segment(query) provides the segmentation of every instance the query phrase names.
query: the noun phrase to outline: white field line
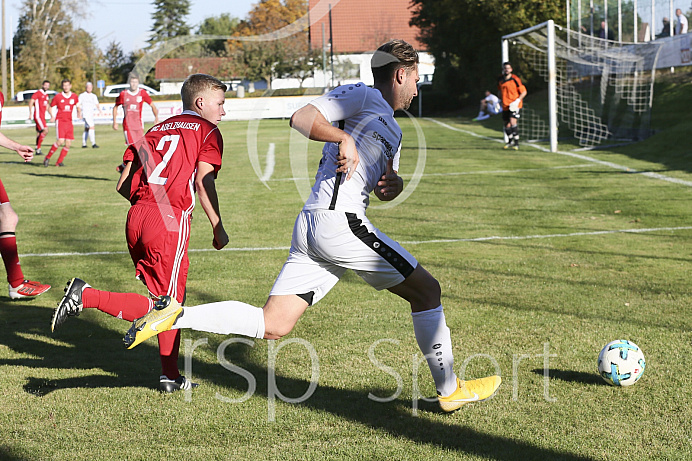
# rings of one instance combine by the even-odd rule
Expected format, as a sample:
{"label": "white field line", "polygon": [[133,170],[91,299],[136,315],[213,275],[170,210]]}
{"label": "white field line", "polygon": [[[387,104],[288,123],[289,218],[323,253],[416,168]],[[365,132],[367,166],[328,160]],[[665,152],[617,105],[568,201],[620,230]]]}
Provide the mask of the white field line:
{"label": "white field line", "polygon": [[[558,151],[556,154],[572,157],[593,163],[609,167],[615,169],[632,173],[637,173],[641,175],[690,187],[692,187],[692,181],[687,181],[651,172],[641,172],[633,168],[605,161],[600,160],[580,154],[562,151]],[[425,119],[448,129],[466,134],[475,137],[495,142],[504,143],[499,139],[489,137],[446,124],[435,119],[426,117]],[[549,149],[533,143],[524,143],[538,149],[550,153]]]}
{"label": "white field line", "polygon": [[[417,245],[441,243],[474,242],[512,240],[522,240],[556,238],[588,236],[604,235],[624,233],[630,233],[635,234],[665,231],[669,231],[692,230],[692,226],[685,226],[681,227],[670,227],[635,229],[626,229],[602,231],[580,232],[556,234],[518,236],[495,236],[455,239],[444,239],[413,241],[402,241],[398,243],[406,245]],[[33,257],[54,257],[77,256],[120,255],[129,254],[124,251],[117,251],[109,252],[106,251],[102,252],[73,252],[51,253],[35,253],[19,255],[20,258]],[[277,247],[256,247],[234,248],[225,248],[221,250],[216,250],[211,248],[199,249],[189,249],[189,253],[198,252],[222,252],[226,251],[239,252],[280,251],[286,251],[291,248],[287,246],[281,246]]]}
{"label": "white field line", "polygon": [[[560,166],[538,168],[521,169],[507,170],[492,170],[474,171],[458,172],[436,173],[424,173],[420,176],[426,177],[431,176],[448,176],[486,174],[507,174],[538,171],[562,169],[581,168],[585,168],[593,166],[592,162],[584,164]],[[308,180],[313,178],[294,178],[277,178],[269,179],[269,181],[283,181]],[[410,177],[414,174],[401,174],[400,177]]]}
{"label": "white field line", "polygon": [[266,160],[266,167],[262,177],[261,176],[260,181],[264,182],[268,181],[271,177],[274,171],[275,165],[275,143],[270,143],[268,148]]}

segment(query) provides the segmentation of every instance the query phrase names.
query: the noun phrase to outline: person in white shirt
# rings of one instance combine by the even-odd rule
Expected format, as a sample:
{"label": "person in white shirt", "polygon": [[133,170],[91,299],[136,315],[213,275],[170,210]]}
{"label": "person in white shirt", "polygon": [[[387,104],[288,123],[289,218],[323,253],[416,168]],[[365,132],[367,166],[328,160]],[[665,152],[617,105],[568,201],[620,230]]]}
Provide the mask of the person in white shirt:
{"label": "person in white shirt", "polygon": [[472,120],[474,121],[481,121],[487,119],[492,115],[498,114],[502,112],[502,107],[499,98],[486,89],[485,93],[485,97],[480,102],[480,106],[479,113],[477,117]]}
{"label": "person in white shirt", "polygon": [[[310,139],[325,143],[320,164],[312,191],[295,223],[289,256],[274,284],[263,309],[236,300],[182,307],[173,299],[165,297],[156,303],[156,308],[134,323],[123,339],[129,349],[168,328],[178,329],[185,328],[221,334],[238,334],[254,338],[278,339],[289,333],[307,308],[321,300],[350,268],[376,290],[387,289],[410,303],[414,333],[420,349],[427,361],[437,389],[439,403],[443,411],[451,412],[469,402],[485,400],[494,394],[501,382],[499,375],[463,382],[454,373],[451,335],[444,316],[439,282],[417,262],[415,258],[398,243],[373,226],[365,215],[371,191],[383,201],[394,200],[403,190],[403,180],[398,174],[402,132],[394,116],[394,111],[407,109],[417,94],[418,70],[418,54],[411,45],[402,40],[392,40],[378,48],[371,59],[374,81],[372,89],[362,83],[343,85],[316,99],[293,114],[290,126]],[[362,328],[372,328],[371,323],[365,321]]]}
{"label": "person in white shirt", "polygon": [[683,15],[681,9],[677,9],[676,12],[677,19],[675,29],[675,35],[687,34],[688,30],[688,21],[685,15]]}
{"label": "person in white shirt", "polygon": [[87,82],[85,88],[87,90],[79,95],[79,101],[82,107],[83,120],[85,125],[82,137],[82,148],[87,148],[87,136],[92,144],[92,148],[99,148],[95,141],[95,124],[94,119],[99,110],[99,102],[97,97],[93,92],[93,85],[91,82]]}

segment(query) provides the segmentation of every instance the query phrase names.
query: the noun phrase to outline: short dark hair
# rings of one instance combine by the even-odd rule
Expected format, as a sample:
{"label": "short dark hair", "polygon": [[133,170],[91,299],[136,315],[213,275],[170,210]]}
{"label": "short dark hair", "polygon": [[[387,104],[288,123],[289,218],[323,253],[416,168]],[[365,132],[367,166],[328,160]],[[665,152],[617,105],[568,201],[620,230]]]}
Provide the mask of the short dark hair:
{"label": "short dark hair", "polygon": [[512,67],[512,64],[508,61],[507,61],[503,63],[502,66],[503,67],[507,65],[510,65],[508,66]]}
{"label": "short dark hair", "polygon": [[66,78],[62,80],[61,85],[67,82],[67,83],[71,83],[71,80]]}
{"label": "short dark hair", "polygon": [[48,80],[45,80],[41,83],[45,84],[46,83],[50,83],[48,84],[52,83]]}
{"label": "short dark hair", "polygon": [[412,45],[401,39],[395,39],[387,42],[379,47],[373,55],[371,62],[371,67],[375,83],[384,82],[391,80],[398,69],[403,67],[408,71],[413,70],[419,62],[419,57],[417,52]]}
{"label": "short dark hair", "polygon": [[181,97],[183,104],[183,108],[186,109],[193,107],[195,99],[201,95],[206,91],[212,89],[216,90],[217,89],[221,90],[225,93],[227,90],[227,86],[215,77],[205,74],[198,73],[188,76],[181,88]]}

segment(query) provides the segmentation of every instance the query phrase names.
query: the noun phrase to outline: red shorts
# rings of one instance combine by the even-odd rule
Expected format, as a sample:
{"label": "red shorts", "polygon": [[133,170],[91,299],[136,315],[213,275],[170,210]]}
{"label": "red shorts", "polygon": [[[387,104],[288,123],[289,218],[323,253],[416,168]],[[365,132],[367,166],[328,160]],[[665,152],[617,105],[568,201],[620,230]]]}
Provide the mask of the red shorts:
{"label": "red shorts", "polygon": [[143,128],[139,127],[135,127],[134,130],[127,126],[123,126],[125,139],[126,144],[129,145],[133,144],[144,136]]}
{"label": "red shorts", "polygon": [[0,181],[0,204],[9,203],[9,198],[6,192],[3,184],[1,180]]}
{"label": "red shorts", "polygon": [[40,132],[47,128],[47,124],[45,119],[40,119],[42,118],[38,117],[34,119],[35,123],[36,131]]}
{"label": "red shorts", "polygon": [[189,261],[187,253],[189,240],[190,224],[190,213],[175,208],[140,202],[131,207],[128,213],[126,229],[126,234],[129,251],[136,270],[136,276],[145,283],[150,293],[155,296],[168,295],[182,303],[185,293],[185,289],[189,266]]}
{"label": "red shorts", "polygon": [[55,125],[56,123],[56,133],[58,139],[68,139],[73,140],[74,138],[72,121],[56,120]]}

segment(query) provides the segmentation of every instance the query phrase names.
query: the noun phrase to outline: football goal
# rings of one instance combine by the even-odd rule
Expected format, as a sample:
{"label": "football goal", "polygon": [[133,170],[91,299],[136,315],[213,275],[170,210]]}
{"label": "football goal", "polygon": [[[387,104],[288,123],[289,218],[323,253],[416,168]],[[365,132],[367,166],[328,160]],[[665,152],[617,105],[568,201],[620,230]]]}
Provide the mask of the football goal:
{"label": "football goal", "polygon": [[522,112],[521,126],[522,138],[534,141],[550,141],[550,151],[557,151],[558,133],[561,139],[575,138],[581,147],[593,147],[604,143],[615,143],[640,140],[650,136],[650,121],[656,63],[660,47],[657,43],[625,43],[602,39],[556,26],[552,20],[527,29],[502,37],[502,60],[512,62],[515,71],[535,92]]}

